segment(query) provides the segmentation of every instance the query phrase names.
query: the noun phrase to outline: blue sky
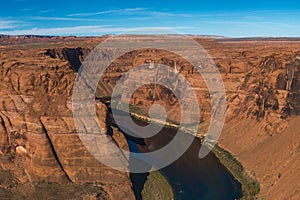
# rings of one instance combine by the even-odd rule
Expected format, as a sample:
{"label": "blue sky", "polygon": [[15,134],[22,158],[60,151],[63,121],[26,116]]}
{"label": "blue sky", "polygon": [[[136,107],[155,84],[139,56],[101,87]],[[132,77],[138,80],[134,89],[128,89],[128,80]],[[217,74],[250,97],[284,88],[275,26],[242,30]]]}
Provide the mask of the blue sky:
{"label": "blue sky", "polygon": [[131,0],[126,1],[108,0],[88,0],[84,1],[80,0],[53,0],[49,1],[35,0],[8,0],[1,2],[0,15],[0,34],[28,34],[51,35],[98,35],[114,33],[122,33],[135,28],[154,27],[160,27],[170,29],[185,34],[196,34],[219,35],[233,37],[262,36],[290,36],[295,37],[300,36],[300,4],[296,1],[260,1],[256,0],[248,1],[196,1],[186,0],[182,1],[152,0],[143,1]]}

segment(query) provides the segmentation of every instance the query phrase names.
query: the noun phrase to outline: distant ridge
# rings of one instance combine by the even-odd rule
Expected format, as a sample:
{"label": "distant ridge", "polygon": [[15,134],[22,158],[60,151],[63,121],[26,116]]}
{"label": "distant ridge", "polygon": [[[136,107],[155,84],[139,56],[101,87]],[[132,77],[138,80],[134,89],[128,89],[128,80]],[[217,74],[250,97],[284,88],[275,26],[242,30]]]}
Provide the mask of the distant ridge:
{"label": "distant ridge", "polygon": [[241,41],[300,41],[300,37],[239,37],[235,38],[225,37],[223,38],[215,38],[216,40],[221,41],[238,41],[236,42]]}
{"label": "distant ridge", "polygon": [[198,37],[201,38],[216,39],[224,39],[228,38],[228,37],[217,35],[205,35],[191,34],[185,34],[188,36]]}
{"label": "distant ridge", "polygon": [[29,38],[27,39],[32,38],[53,38],[58,36],[52,36],[36,35],[8,35],[0,34],[0,38],[20,38],[24,39]]}
{"label": "distant ridge", "polygon": [[[39,38],[56,38],[65,37],[76,38],[79,36],[58,36],[42,35],[10,35],[0,34],[0,38],[13,38],[24,39]],[[85,37],[87,36],[82,36]]]}
{"label": "distant ridge", "polygon": [[[184,34],[184,35],[192,37],[204,38],[211,39],[215,39],[219,41],[300,41],[300,37],[249,37],[228,37],[217,35],[210,35]],[[90,38],[105,37],[103,38],[115,36],[115,34],[107,34],[96,36],[71,36],[73,35],[67,36],[61,36],[41,35],[12,35],[0,34],[0,39],[8,39],[12,38],[19,39],[31,39],[38,38],[42,39],[69,38]],[[152,34],[155,35],[174,35],[172,34]],[[139,34],[137,35],[142,36],[143,34]],[[145,35],[149,36],[150,35],[146,34]],[[132,34],[128,34],[128,36],[130,35]],[[127,35],[122,35],[125,36]]]}

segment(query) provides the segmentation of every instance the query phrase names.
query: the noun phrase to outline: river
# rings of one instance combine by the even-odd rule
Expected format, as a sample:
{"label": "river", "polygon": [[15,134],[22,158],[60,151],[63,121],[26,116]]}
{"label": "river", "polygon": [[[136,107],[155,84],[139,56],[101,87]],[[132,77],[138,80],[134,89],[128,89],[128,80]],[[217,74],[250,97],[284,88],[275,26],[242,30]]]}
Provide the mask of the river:
{"label": "river", "polygon": [[[158,171],[167,179],[167,180],[172,187],[175,200],[232,200],[241,198],[241,185],[232,175],[220,162],[216,156],[212,153],[211,153],[202,159],[197,158],[201,146],[201,142],[199,138],[195,138],[193,142],[185,153],[177,160],[170,165]],[[176,134],[178,130],[164,127],[157,135],[144,139],[138,139],[126,136],[131,152],[151,152],[163,147],[171,141]],[[131,179],[133,184],[137,199],[141,199],[141,191],[149,173],[142,174],[131,174]],[[134,120],[140,125],[146,125],[145,122]],[[134,132],[129,126],[128,131]],[[188,137],[192,137],[190,134]]]}

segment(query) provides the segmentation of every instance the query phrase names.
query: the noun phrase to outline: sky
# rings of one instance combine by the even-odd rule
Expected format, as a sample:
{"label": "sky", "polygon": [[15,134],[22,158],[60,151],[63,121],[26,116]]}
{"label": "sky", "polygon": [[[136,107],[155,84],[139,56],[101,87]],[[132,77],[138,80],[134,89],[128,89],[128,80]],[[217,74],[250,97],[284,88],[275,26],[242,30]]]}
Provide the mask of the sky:
{"label": "sky", "polygon": [[108,34],[118,34],[127,32],[137,28],[161,28],[184,34],[211,35],[218,35],[228,37],[253,37],[257,36],[290,37],[300,37],[300,4],[296,1],[264,1],[260,0],[244,1],[193,0],[159,0],[149,0],[145,1],[141,0],[72,0],[7,0],[1,2],[0,13],[0,34],[21,35],[25,34],[46,35],[66,35],[89,36]]}

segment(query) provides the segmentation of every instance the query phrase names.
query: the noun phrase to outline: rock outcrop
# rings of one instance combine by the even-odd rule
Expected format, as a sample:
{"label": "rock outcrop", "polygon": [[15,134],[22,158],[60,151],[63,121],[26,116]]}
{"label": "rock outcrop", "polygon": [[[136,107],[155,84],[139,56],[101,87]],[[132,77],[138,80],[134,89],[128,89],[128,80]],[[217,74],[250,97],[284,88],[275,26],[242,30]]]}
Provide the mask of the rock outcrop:
{"label": "rock outcrop", "polygon": [[74,71],[75,69],[76,73],[79,69],[84,59],[88,54],[88,53],[92,50],[79,47],[77,48],[66,48],[56,49],[58,48],[52,49],[48,49],[45,53],[45,55],[47,55],[51,57],[52,58],[58,58],[63,60],[67,60]]}
{"label": "rock outcrop", "polygon": [[[270,135],[282,132],[287,126],[287,122],[285,119],[291,116],[298,115],[299,111],[299,61],[300,50],[296,48],[294,52],[282,51],[285,53],[274,51],[272,48],[278,44],[271,44],[266,47],[259,44],[249,44],[248,50],[243,49],[239,52],[241,47],[228,44],[224,44],[200,40],[199,42],[205,47],[214,59],[216,65],[221,73],[226,89],[228,102],[227,117],[227,121],[239,118],[246,119],[250,118],[256,120],[264,129]],[[146,64],[155,66],[164,65],[170,66],[174,68],[174,74],[169,74],[170,77],[176,78],[176,71],[186,77],[192,85],[197,94],[202,117],[201,121],[210,121],[211,104],[209,91],[201,75],[192,65],[185,60],[172,53],[161,50],[147,49],[134,51],[126,54],[113,62],[107,70],[97,89],[97,95],[102,96],[110,95],[117,81],[125,72],[134,67]],[[179,113],[180,106],[173,92],[159,85],[151,84],[137,89],[132,95],[130,103],[136,106],[138,111],[146,115],[150,107],[154,102],[163,105],[167,109],[168,117],[171,121],[179,122],[181,117]],[[143,82],[144,77],[137,73],[129,76],[136,81]],[[263,56],[254,48],[262,48]],[[221,46],[224,50],[218,52],[215,47]],[[178,88],[182,87],[179,82]],[[153,72],[149,70],[148,75]]]}
{"label": "rock outcrop", "polygon": [[[73,84],[76,76],[76,72],[88,50],[80,48],[67,48],[50,50],[31,48],[25,51],[19,50],[8,50],[3,53],[1,49],[0,84],[1,88],[0,95],[0,169],[8,170],[15,181],[14,185],[0,186],[8,196],[20,195],[31,197],[38,188],[51,184],[50,188],[54,186],[52,193],[44,192],[39,198],[50,198],[50,196],[60,198],[67,194],[69,198],[81,199],[85,198],[96,199],[135,199],[128,173],[124,173],[107,167],[94,158],[87,150],[79,138],[73,121],[71,97]],[[106,129],[106,107],[99,101],[97,107],[98,121]],[[28,187],[27,193],[21,189]],[[75,189],[74,195],[68,193]],[[113,131],[118,134],[118,129]],[[8,198],[4,194],[3,198]],[[127,142],[123,141],[122,145]]]}

